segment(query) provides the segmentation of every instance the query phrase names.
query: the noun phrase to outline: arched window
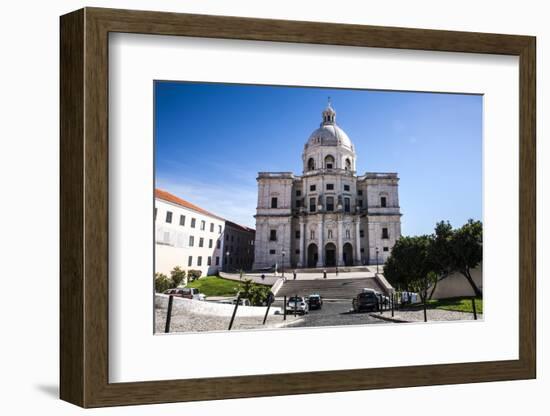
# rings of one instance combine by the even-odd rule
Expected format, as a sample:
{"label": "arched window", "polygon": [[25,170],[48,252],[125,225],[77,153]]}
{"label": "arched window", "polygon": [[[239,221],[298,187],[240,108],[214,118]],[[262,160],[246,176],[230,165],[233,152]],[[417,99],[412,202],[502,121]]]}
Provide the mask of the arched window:
{"label": "arched window", "polygon": [[334,157],[330,155],[327,155],[325,158],[325,168],[328,169],[333,169],[334,167]]}
{"label": "arched window", "polygon": [[348,158],[346,158],[345,163],[345,170],[351,170],[351,160]]}
{"label": "arched window", "polygon": [[310,171],[315,169],[315,163],[313,158],[310,158],[308,161],[308,170]]}

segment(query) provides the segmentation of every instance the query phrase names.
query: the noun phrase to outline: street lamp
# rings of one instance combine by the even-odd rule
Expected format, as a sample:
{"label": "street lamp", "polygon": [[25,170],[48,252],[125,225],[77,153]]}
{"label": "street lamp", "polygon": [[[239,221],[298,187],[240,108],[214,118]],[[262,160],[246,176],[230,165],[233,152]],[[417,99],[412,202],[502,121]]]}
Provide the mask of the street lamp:
{"label": "street lamp", "polygon": [[379,249],[380,248],[376,247],[376,259],[377,271],[377,275],[379,272]]}
{"label": "street lamp", "polygon": [[282,269],[282,278],[284,278],[284,262],[285,252],[286,251],[282,250],[282,267],[281,265]]}
{"label": "street lamp", "polygon": [[230,253],[228,250],[226,253],[226,272],[229,272],[229,257]]}

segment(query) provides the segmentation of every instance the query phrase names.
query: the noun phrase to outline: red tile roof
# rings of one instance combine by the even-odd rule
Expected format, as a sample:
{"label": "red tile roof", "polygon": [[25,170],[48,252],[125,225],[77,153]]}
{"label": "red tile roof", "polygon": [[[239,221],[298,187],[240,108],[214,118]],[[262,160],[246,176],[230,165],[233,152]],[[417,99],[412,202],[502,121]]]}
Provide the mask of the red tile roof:
{"label": "red tile roof", "polygon": [[246,231],[250,231],[254,232],[255,230],[251,228],[234,223],[212,213],[198,206],[193,204],[170,193],[166,191],[158,189],[155,189],[155,197],[162,200],[187,208],[192,210],[224,221],[237,228],[240,228]]}

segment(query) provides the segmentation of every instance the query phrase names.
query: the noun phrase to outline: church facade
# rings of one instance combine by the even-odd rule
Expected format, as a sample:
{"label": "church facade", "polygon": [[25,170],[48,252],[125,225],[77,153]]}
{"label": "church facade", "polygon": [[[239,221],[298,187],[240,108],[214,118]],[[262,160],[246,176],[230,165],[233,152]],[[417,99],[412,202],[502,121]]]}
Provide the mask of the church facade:
{"label": "church facade", "polygon": [[321,126],[313,132],[306,143],[302,154],[303,172],[301,177],[290,172],[260,172],[257,177],[258,187],[258,203],[255,217],[256,225],[254,270],[284,264],[284,268],[306,268],[382,264],[390,254],[393,246],[401,234],[401,214],[399,205],[397,173],[374,173],[356,174],[356,152],[353,144],[347,135],[336,123],[336,113],[330,103],[322,113]]}

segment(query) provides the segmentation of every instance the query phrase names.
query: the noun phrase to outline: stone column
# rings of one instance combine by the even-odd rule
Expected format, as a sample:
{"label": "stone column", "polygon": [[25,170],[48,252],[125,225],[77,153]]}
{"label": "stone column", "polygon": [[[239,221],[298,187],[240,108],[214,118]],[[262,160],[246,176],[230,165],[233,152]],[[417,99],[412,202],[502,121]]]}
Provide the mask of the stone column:
{"label": "stone column", "polygon": [[300,224],[299,222],[300,228],[300,238],[299,247],[300,253],[298,265],[299,268],[304,267],[305,267],[305,224],[303,220],[304,219],[300,219]]}
{"label": "stone column", "polygon": [[338,246],[337,249],[337,265],[340,266],[344,266],[343,255],[343,223],[342,218],[339,218],[338,221],[337,228],[338,226],[337,234],[338,232],[337,241]]}
{"label": "stone column", "polygon": [[361,255],[360,234],[360,220],[358,216],[355,223],[356,227],[356,256],[355,264],[357,265],[361,265]]}
{"label": "stone column", "polygon": [[323,242],[324,238],[323,233],[323,221],[322,218],[319,222],[318,227],[318,258],[317,267],[324,267],[324,247]]}

